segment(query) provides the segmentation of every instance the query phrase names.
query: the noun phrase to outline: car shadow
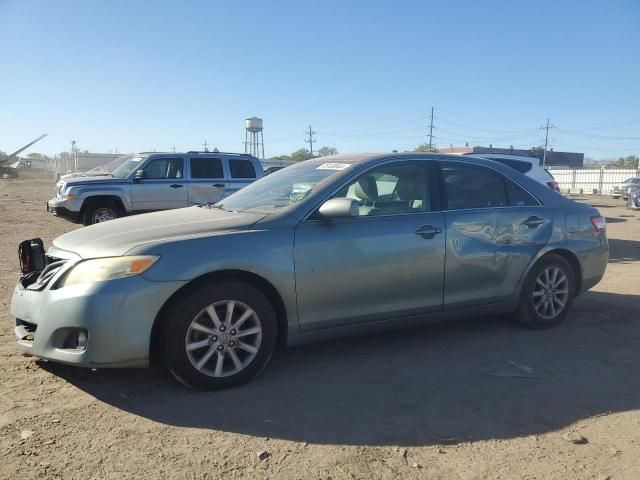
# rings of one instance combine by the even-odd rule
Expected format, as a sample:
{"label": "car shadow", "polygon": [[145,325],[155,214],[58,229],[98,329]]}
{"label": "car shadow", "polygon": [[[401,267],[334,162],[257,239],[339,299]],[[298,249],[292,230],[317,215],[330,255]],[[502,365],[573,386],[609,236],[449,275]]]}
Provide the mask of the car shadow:
{"label": "car shadow", "polygon": [[324,444],[415,446],[524,436],[556,430],[588,417],[640,408],[640,349],[639,296],[589,292],[576,300],[570,316],[559,327],[541,331],[526,330],[502,318],[479,318],[383,334],[337,340],[278,352],[267,369],[258,378],[244,386],[218,392],[197,392],[186,389],[161,370],[85,370],[42,362],[43,367],[104,402],[122,410],[168,425],[227,431],[249,435]]}
{"label": "car shadow", "polygon": [[616,239],[608,239],[610,251],[609,256],[609,263],[626,263],[640,260],[640,241]]}

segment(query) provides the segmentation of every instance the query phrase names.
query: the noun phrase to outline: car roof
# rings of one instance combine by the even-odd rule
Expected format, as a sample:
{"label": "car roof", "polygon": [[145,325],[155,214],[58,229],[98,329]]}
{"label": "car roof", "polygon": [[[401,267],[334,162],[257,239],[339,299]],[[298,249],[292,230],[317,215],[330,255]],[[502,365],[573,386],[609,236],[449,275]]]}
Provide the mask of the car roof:
{"label": "car roof", "polygon": [[479,157],[455,154],[448,154],[433,152],[402,152],[396,153],[364,153],[342,154],[315,158],[304,161],[319,165],[326,163],[337,163],[364,164],[387,159],[392,159],[423,160],[427,161],[446,160],[461,161],[472,164],[490,166],[503,171],[506,167],[510,172],[511,168],[503,164],[485,157]]}
{"label": "car roof", "polygon": [[216,152],[194,151],[188,151],[186,152],[140,152],[134,155],[137,156],[182,156],[187,155],[192,156],[196,155],[209,156],[214,156],[218,155],[223,156],[232,156],[242,158],[253,159],[257,158],[249,154],[244,153],[230,152]]}

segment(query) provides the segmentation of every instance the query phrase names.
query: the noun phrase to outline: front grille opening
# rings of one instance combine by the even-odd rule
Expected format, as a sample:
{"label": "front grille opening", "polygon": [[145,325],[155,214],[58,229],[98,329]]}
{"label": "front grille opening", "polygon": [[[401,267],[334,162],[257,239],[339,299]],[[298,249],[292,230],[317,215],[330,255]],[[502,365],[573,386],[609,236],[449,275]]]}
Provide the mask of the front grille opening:
{"label": "front grille opening", "polygon": [[22,285],[26,288],[33,290],[40,290],[46,287],[54,276],[61,270],[68,261],[61,259],[57,259],[53,257],[47,257],[47,264],[42,272],[33,272],[24,276],[22,279]]}
{"label": "front grille opening", "polygon": [[20,333],[20,340],[29,342],[33,342],[36,330],[37,330],[37,325],[33,323],[25,321],[21,319],[16,318],[15,322],[17,327],[16,331]]}

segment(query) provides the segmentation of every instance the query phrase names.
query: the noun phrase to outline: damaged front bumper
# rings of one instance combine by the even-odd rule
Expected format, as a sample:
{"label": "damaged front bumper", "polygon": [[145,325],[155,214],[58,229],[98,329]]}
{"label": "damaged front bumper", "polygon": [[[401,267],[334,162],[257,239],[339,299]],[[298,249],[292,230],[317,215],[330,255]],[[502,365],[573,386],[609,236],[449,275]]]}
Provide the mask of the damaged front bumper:
{"label": "damaged front bumper", "polygon": [[95,282],[56,288],[56,283],[64,273],[65,267],[51,277],[44,286],[33,284],[25,286],[20,281],[14,290],[11,303],[11,310],[18,349],[24,353],[55,362],[86,367],[143,367],[148,365],[152,329],[158,313],[168,298],[187,282],[152,282],[140,276],[100,282]]}

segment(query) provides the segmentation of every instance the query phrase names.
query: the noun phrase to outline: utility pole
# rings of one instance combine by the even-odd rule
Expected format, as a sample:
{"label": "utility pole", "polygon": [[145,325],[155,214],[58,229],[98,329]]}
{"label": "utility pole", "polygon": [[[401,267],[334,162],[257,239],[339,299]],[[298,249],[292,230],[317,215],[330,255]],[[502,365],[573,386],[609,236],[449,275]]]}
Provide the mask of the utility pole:
{"label": "utility pole", "polygon": [[555,128],[555,126],[551,124],[550,125],[549,118],[547,118],[546,125],[539,128],[539,129],[543,130],[542,129],[546,130],[545,138],[545,142],[542,167],[545,168],[546,166],[546,162],[548,145],[548,141],[549,129],[551,128]]}
{"label": "utility pole", "polygon": [[431,112],[431,117],[429,127],[429,149],[428,149],[430,152],[433,151],[433,133],[432,135],[433,129],[434,107],[432,105]]}
{"label": "utility pole", "polygon": [[204,148],[204,151],[207,152],[208,152],[208,145],[206,141],[206,139],[205,139],[203,144],[202,144]]}
{"label": "utility pole", "polygon": [[[78,168],[78,159],[76,145],[76,141],[72,139],[71,144],[71,151],[72,157],[71,159],[73,163],[73,172],[76,172]],[[67,172],[65,173],[69,173],[70,169],[68,164],[67,166]]]}
{"label": "utility pole", "polygon": [[305,143],[308,143],[310,147],[310,151],[312,158],[313,156],[313,144],[317,141],[313,139],[313,135],[317,132],[312,131],[312,128],[310,124],[309,127],[308,132],[305,134],[309,136],[306,140],[305,138]]}
{"label": "utility pole", "polygon": [[173,153],[177,152],[176,151],[176,147],[174,146],[171,147]]}

